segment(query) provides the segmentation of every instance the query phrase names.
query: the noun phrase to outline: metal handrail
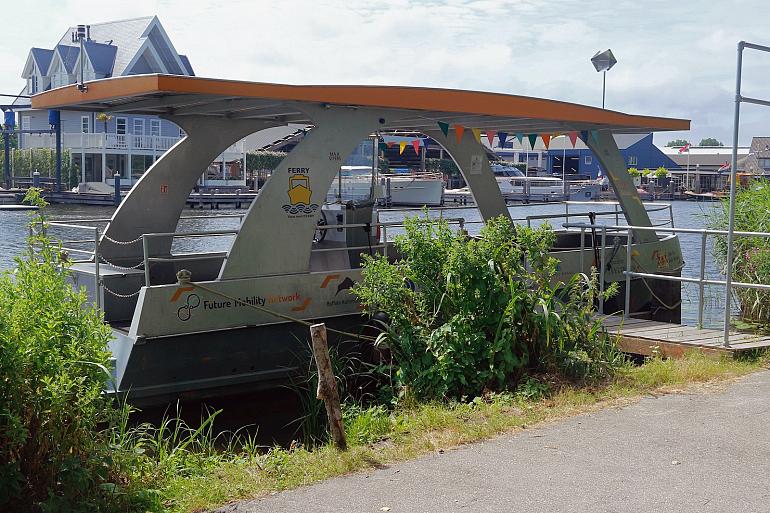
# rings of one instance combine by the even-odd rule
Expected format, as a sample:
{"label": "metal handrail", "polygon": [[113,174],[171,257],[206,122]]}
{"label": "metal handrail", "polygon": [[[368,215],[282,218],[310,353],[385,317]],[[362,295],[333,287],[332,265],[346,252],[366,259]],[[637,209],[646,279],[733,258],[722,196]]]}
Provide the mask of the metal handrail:
{"label": "metal handrail", "polygon": [[[622,272],[626,278],[624,318],[630,318],[630,282],[632,277],[644,279],[653,279],[676,282],[698,284],[698,328],[703,329],[704,299],[705,285],[715,285],[724,286],[730,290],[734,288],[742,288],[760,290],[770,290],[770,285],[766,284],[709,279],[705,278],[706,249],[708,236],[727,236],[729,232],[725,230],[657,227],[626,225],[628,226],[612,226],[577,223],[565,223],[564,228],[580,228],[582,234],[587,229],[597,229],[627,232],[627,242],[626,269]],[[634,231],[651,231],[675,234],[679,233],[701,235],[699,273],[698,277],[686,276],[673,276],[665,274],[633,271],[631,267]],[[733,231],[733,236],[770,238],[770,232]],[[724,336],[723,347],[730,347],[729,336]],[[581,243],[581,266],[583,247]],[[725,304],[725,309],[729,308],[729,304]],[[604,262],[602,262],[602,271],[604,268]],[[603,240],[602,247],[606,246]],[[602,256],[606,253],[602,250]]]}

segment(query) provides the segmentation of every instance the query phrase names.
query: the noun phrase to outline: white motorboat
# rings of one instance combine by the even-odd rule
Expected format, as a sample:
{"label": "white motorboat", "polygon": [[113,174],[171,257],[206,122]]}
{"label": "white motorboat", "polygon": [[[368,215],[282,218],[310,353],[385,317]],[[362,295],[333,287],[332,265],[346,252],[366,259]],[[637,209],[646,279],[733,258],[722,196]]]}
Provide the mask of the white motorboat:
{"label": "white motorboat", "polygon": [[[377,174],[373,177],[371,166],[342,166],[337,178],[332,185],[327,194],[327,202],[331,203],[337,200],[347,201],[351,200],[360,201],[368,199],[381,200],[387,204],[399,206],[441,206],[444,187],[442,175],[438,173],[399,173]],[[375,198],[369,198],[373,193]]]}
{"label": "white motorboat", "polygon": [[550,201],[573,200],[590,200],[598,198],[601,189],[600,185],[590,181],[567,182],[565,188],[565,181],[558,177],[526,176],[518,167],[494,164],[491,167],[501,192],[509,199],[518,200]]}

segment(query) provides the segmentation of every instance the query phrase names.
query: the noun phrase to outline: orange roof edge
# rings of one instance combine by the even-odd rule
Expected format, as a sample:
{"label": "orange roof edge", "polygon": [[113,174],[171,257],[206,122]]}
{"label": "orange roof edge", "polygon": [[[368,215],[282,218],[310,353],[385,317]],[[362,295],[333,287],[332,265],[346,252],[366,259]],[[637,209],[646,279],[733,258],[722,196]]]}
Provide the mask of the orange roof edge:
{"label": "orange roof edge", "polygon": [[553,100],[496,93],[433,88],[393,86],[327,85],[294,85],[263,83],[168,75],[139,75],[98,80],[86,83],[88,91],[81,91],[74,85],[47,91],[32,97],[32,108],[37,109],[65,108],[123,98],[162,93],[196,94],[218,96],[271,99],[298,102],[326,103],[395,109],[432,111],[512,118],[527,118],[603,125],[648,128],[652,130],[690,130],[690,121],[683,119],[631,115],[599,108]]}

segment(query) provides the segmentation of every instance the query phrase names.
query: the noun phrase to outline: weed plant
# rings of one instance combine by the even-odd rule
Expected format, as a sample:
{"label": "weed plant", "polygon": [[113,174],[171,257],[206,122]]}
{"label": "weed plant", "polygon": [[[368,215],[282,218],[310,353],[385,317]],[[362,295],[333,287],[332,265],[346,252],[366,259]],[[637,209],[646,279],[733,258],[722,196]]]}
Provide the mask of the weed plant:
{"label": "weed plant", "polygon": [[[509,219],[502,217],[487,222],[476,239],[450,229],[446,221],[424,215],[405,220],[405,233],[394,241],[402,259],[391,264],[384,256],[364,257],[363,280],[352,289],[371,315],[385,313],[390,321],[378,341],[390,350],[394,361],[396,386],[402,393],[410,393],[420,400],[428,400],[479,396],[486,390],[500,390],[516,384],[528,371],[555,371],[574,378],[604,377],[623,361],[620,353],[599,322],[593,318],[595,302],[599,294],[595,276],[576,275],[567,283],[553,283],[558,263],[549,253],[556,236],[549,226],[532,229],[514,226]],[[607,295],[613,294],[616,288],[609,288]]]}
{"label": "weed plant", "polygon": [[[770,283],[770,239],[762,237],[748,237],[736,236],[734,240],[733,263],[733,281],[766,284]],[[735,231],[770,232],[770,183],[756,181],[747,187],[742,187],[737,191],[735,209]],[[766,329],[770,326],[770,292],[762,290],[735,288],[734,295],[739,304],[741,319]],[[722,202],[722,208],[715,209],[710,221],[711,228],[727,231],[729,216],[729,199]],[[715,237],[714,246],[714,256],[726,272],[727,256],[727,237]]]}

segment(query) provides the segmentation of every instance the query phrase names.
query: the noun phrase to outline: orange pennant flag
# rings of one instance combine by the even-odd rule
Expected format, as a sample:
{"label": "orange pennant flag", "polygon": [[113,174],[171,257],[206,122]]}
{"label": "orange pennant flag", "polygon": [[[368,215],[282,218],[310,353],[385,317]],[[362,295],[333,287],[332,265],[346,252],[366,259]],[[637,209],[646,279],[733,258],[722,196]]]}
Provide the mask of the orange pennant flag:
{"label": "orange pennant flag", "polygon": [[481,130],[477,128],[472,128],[471,130],[473,134],[475,139],[479,142],[480,142],[481,134]]}
{"label": "orange pennant flag", "polygon": [[541,134],[541,136],[540,136],[544,144],[546,149],[548,149],[551,137],[551,135],[547,134]]}
{"label": "orange pennant flag", "polygon": [[403,141],[399,143],[399,154],[403,154],[404,151],[407,144],[405,141]]}
{"label": "orange pennant flag", "polygon": [[492,147],[494,142],[495,134],[493,131],[489,130],[487,130],[486,135],[489,142],[490,147]]}
{"label": "orange pennant flag", "polygon": [[461,125],[455,124],[453,126],[455,130],[456,137],[458,144],[461,142],[464,133],[465,127]]}
{"label": "orange pennant flag", "polygon": [[415,139],[412,141],[412,145],[416,154],[419,155],[420,153],[420,139]]}
{"label": "orange pennant flag", "polygon": [[573,148],[575,147],[577,138],[578,138],[578,135],[576,131],[573,131],[569,132],[568,136],[571,142]]}

